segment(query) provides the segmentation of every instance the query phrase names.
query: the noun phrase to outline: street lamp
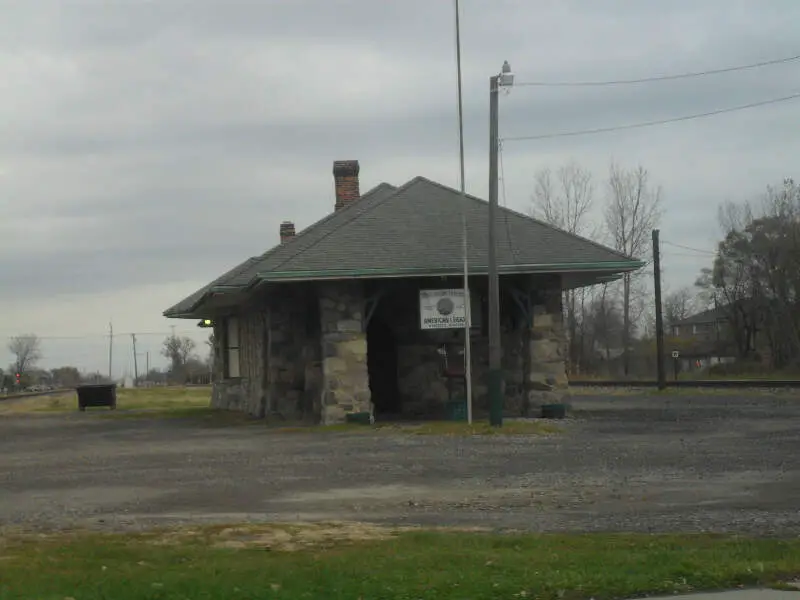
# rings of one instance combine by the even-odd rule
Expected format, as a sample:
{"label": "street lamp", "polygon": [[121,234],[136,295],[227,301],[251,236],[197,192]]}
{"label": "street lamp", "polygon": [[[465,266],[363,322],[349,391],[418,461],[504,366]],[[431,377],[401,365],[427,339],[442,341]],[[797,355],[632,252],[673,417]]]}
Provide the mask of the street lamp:
{"label": "street lamp", "polygon": [[489,367],[487,378],[490,412],[490,425],[495,426],[502,426],[503,416],[503,392],[502,351],[500,331],[500,308],[499,281],[496,248],[496,216],[498,204],[499,109],[499,91],[501,87],[506,88],[513,86],[514,77],[508,61],[504,61],[500,74],[490,77],[490,145],[489,168],[489,192],[488,273],[488,299]]}

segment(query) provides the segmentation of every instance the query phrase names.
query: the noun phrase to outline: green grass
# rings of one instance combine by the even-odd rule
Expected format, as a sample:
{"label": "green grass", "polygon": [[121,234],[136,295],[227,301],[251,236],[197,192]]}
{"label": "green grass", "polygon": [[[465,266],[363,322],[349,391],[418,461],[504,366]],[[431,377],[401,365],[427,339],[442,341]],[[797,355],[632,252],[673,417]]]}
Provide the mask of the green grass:
{"label": "green grass", "polygon": [[194,530],[184,535],[160,533],[121,535],[79,533],[44,537],[5,535],[0,546],[0,600],[29,598],[52,599],[184,599],[225,600],[233,598],[426,599],[538,598],[560,600],[603,599],[735,588],[741,586],[780,585],[800,573],[800,541],[693,536],[603,535],[534,535],[425,531],[380,534],[374,528],[317,530],[314,535],[303,534],[303,528],[250,526],[232,534],[219,527]]}
{"label": "green grass", "polygon": [[[116,418],[123,418],[124,411],[150,411],[150,415],[171,416],[180,416],[184,413],[191,413],[195,411],[200,414],[210,406],[211,387],[175,387],[136,388],[132,389],[121,388],[117,390],[117,405]],[[13,414],[60,413],[77,411],[78,404],[76,392],[69,392],[64,394],[51,396],[42,396],[6,401],[0,404],[0,414]],[[90,412],[114,412],[105,407],[87,408]]]}
{"label": "green grass", "polygon": [[[260,424],[264,427],[264,421],[252,418],[244,413],[210,408],[210,387],[182,387],[126,388],[117,389],[117,409],[112,411],[106,407],[87,408],[87,412],[99,418],[117,420],[142,419],[192,419],[201,424],[211,426],[226,426],[242,424]],[[555,424],[544,422],[525,422],[506,420],[502,428],[492,428],[485,422],[476,422],[470,425],[464,422],[429,422],[418,424],[377,423],[373,425],[349,424],[324,425],[292,424],[267,424],[265,429],[275,433],[369,433],[466,436],[473,435],[538,435],[558,433],[562,430]],[[0,415],[43,414],[41,415],[77,412],[77,395],[72,392],[63,395],[53,396],[42,396],[0,403]]]}

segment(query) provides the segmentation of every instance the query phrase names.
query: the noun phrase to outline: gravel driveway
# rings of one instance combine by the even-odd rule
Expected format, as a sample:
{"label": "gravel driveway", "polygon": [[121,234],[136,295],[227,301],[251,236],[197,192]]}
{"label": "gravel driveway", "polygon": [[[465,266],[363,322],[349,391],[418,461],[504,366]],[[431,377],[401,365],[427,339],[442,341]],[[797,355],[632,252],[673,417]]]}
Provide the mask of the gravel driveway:
{"label": "gravel driveway", "polygon": [[629,395],[575,397],[576,418],[564,422],[564,433],[550,437],[441,437],[398,434],[274,433],[257,425],[208,427],[191,420],[104,419],[93,413],[48,416],[0,418],[0,525],[51,527],[85,526],[134,528],[185,522],[265,520],[353,520],[400,524],[451,525],[538,530],[704,531],[800,535],[800,397],[795,393],[772,395],[738,392],[734,395],[678,395],[666,398]]}

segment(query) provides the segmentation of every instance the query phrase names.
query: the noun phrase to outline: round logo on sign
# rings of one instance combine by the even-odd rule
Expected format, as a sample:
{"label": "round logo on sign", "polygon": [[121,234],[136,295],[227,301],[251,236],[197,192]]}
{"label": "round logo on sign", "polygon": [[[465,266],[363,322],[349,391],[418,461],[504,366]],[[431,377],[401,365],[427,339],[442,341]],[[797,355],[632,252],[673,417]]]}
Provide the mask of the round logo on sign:
{"label": "round logo on sign", "polygon": [[453,301],[449,298],[441,298],[437,303],[437,310],[440,314],[445,316],[450,315],[453,311],[455,307]]}

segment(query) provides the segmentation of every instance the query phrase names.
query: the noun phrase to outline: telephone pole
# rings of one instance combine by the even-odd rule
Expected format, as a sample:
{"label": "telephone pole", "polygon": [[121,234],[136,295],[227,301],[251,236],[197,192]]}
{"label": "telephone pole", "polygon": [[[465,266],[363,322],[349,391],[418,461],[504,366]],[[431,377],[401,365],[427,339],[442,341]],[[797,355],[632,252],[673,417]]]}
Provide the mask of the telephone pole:
{"label": "telephone pole", "polygon": [[656,343],[657,367],[658,389],[663,390],[666,388],[666,380],[664,354],[664,338],[661,287],[659,229],[652,230],[654,281],[655,311],[656,323]]}
{"label": "telephone pole", "polygon": [[498,169],[499,147],[499,88],[513,86],[513,76],[509,64],[505,60],[500,74],[490,77],[490,138],[489,161],[488,262],[488,305],[489,363],[487,378],[490,409],[490,425],[495,426],[503,426],[503,392],[502,351],[500,329],[500,302],[496,231],[496,215],[498,208]]}
{"label": "telephone pole", "polygon": [[149,379],[150,369],[150,363],[149,356],[150,354],[148,350],[146,353],[146,373],[145,377]]}
{"label": "telephone pole", "polygon": [[137,387],[138,383],[138,367],[136,345],[136,337],[135,332],[131,334],[133,350],[134,368],[134,387]]}
{"label": "telephone pole", "polygon": [[109,321],[109,343],[108,366],[108,372],[109,380],[113,380],[112,374],[113,356],[113,324]]}

